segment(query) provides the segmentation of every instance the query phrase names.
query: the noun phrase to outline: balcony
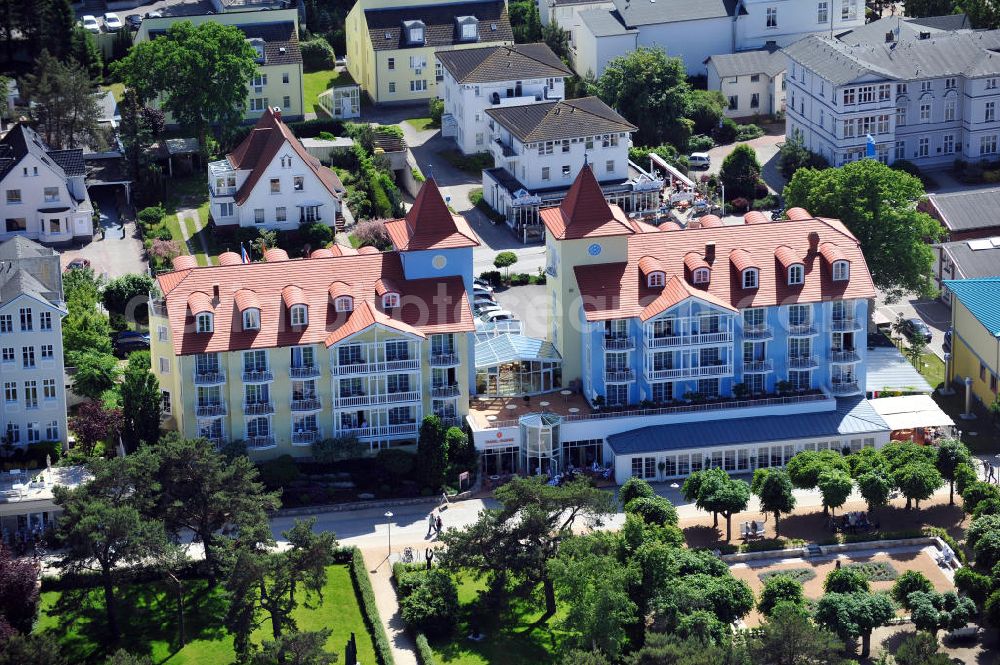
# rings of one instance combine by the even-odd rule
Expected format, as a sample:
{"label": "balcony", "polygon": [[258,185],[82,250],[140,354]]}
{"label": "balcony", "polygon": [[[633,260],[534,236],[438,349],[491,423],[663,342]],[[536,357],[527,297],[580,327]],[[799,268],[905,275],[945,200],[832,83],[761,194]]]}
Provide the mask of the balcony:
{"label": "balcony", "polygon": [[672,379],[680,379],[714,377],[733,375],[733,368],[731,364],[724,363],[717,365],[706,365],[689,367],[662,369],[658,370],[654,369],[646,371],[646,377],[648,381],[652,381]]}
{"label": "balcony", "polygon": [[788,332],[789,336],[798,337],[814,336],[818,334],[818,330],[814,324],[808,323],[810,324],[797,324],[789,325]]}
{"label": "balcony", "polygon": [[791,369],[811,369],[819,366],[819,361],[817,356],[808,356],[805,355],[801,356],[790,356],[788,359],[788,367]]}
{"label": "balcony", "polygon": [[306,379],[315,378],[320,376],[320,370],[319,366],[315,364],[310,365],[294,366],[289,369],[289,376],[293,379]]}
{"label": "balcony", "polygon": [[201,417],[215,417],[227,415],[227,405],[223,402],[214,402],[210,403],[196,404],[196,416]]}
{"label": "balcony", "polygon": [[743,368],[744,373],[761,373],[773,371],[773,362],[767,358],[766,360],[744,361]]}
{"label": "balcony", "polygon": [[430,357],[430,365],[433,367],[445,367],[456,366],[460,364],[460,360],[457,354],[451,352],[447,353],[433,353]]}
{"label": "balcony", "polygon": [[860,362],[861,359],[856,350],[850,349],[846,350],[836,349],[832,349],[830,354],[831,362],[844,364],[849,363],[855,363]]}
{"label": "balcony", "polygon": [[730,330],[726,332],[720,332],[697,334],[672,335],[657,337],[645,337],[645,346],[652,349],[667,347],[710,345],[729,343],[733,341],[733,334]]}
{"label": "balcony", "polygon": [[616,383],[635,382],[635,372],[631,369],[623,369],[619,370],[605,370],[605,383]]}
{"label": "balcony", "polygon": [[320,439],[320,434],[318,430],[304,430],[306,431],[293,432],[292,437],[292,445],[309,445],[314,443]]}
{"label": "balcony", "polygon": [[252,402],[243,402],[243,414],[249,416],[266,415],[275,413],[275,408],[273,402],[269,401],[256,401]]}
{"label": "balcony", "polygon": [[270,382],[274,380],[273,372],[269,370],[263,370],[247,371],[245,370],[242,375],[242,379],[244,383],[261,383]]}
{"label": "balcony", "polygon": [[860,387],[857,381],[834,381],[831,385],[831,391],[834,396],[844,396],[856,394],[860,392]]}
{"label": "balcony", "polygon": [[743,327],[743,338],[746,340],[765,340],[773,338],[773,330],[771,326],[767,325],[748,325]]}
{"label": "balcony", "polygon": [[433,386],[431,390],[431,396],[435,398],[446,398],[455,397],[460,394],[460,387],[456,384],[451,385],[441,385]]}
{"label": "balcony", "polygon": [[218,385],[226,382],[226,373],[222,370],[217,368],[202,371],[196,370],[194,374],[194,383],[197,385]]}
{"label": "balcony", "polygon": [[292,399],[290,405],[291,411],[296,412],[303,412],[318,411],[322,409],[320,398],[312,397],[310,398]]}
{"label": "balcony", "polygon": [[605,334],[603,340],[603,348],[607,350],[631,350],[635,348],[635,343],[633,337],[626,335],[611,335]]}
{"label": "balcony", "polygon": [[338,376],[396,372],[420,369],[420,360],[416,358],[410,359],[372,362],[361,361],[354,363],[341,364],[337,363],[331,363],[331,371],[333,375]]}
{"label": "balcony", "polygon": [[360,439],[384,437],[416,434],[419,426],[415,423],[409,423],[356,427],[342,427],[338,429],[337,436],[352,435],[356,436]]}
{"label": "balcony", "polygon": [[269,436],[262,436],[246,437],[246,446],[248,450],[262,450],[276,447],[276,443],[273,436],[267,435]]}
{"label": "balcony", "polygon": [[836,332],[855,331],[860,331],[862,328],[860,321],[852,317],[837,317],[832,320],[831,329]]}
{"label": "balcony", "polygon": [[394,403],[417,402],[421,401],[422,397],[420,391],[407,391],[403,392],[383,393],[342,396],[333,398],[333,408],[360,407]]}

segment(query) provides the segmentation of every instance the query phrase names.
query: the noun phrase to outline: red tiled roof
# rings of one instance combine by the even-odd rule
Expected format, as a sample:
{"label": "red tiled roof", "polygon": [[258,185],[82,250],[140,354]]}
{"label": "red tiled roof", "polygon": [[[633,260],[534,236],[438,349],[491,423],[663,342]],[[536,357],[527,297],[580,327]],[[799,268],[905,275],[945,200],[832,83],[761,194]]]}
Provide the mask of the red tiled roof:
{"label": "red tiled roof", "polygon": [[731,251],[729,255],[735,269],[740,272],[748,268],[754,267],[759,268],[758,262],[755,261],[753,255],[745,249],[739,248]]}
{"label": "red tiled roof", "polygon": [[205,293],[198,291],[190,294],[187,300],[187,308],[192,316],[206,312],[211,312],[214,310],[211,297]]}
{"label": "red tiled roof", "polygon": [[352,311],[347,320],[346,324],[331,332],[325,341],[326,346],[330,346],[346,339],[352,335],[362,331],[373,325],[380,325],[423,338],[426,336],[421,331],[401,321],[395,320],[378,310],[369,301],[364,301],[360,306]]}
{"label": "red tiled roof", "polygon": [[706,268],[710,269],[710,267],[703,256],[693,251],[685,254],[684,259],[684,265],[692,272],[699,268]]}
{"label": "red tiled roof", "polygon": [[641,272],[647,276],[653,272],[665,272],[663,267],[659,260],[650,256],[646,256],[639,260],[638,266]]}
{"label": "red tiled roof", "polygon": [[241,256],[235,252],[229,251],[218,256],[219,265],[223,265],[224,266],[241,264],[242,260]]}
{"label": "red tiled roof", "polygon": [[238,205],[242,205],[247,199],[266,169],[286,142],[314,173],[331,195],[338,199],[345,188],[335,173],[321,164],[317,158],[311,156],[271,108],[267,108],[249,134],[227,157],[231,165],[237,170],[250,170],[250,174],[237,192],[235,198]]}
{"label": "red tiled roof", "polygon": [[241,313],[251,308],[261,309],[260,301],[257,295],[254,291],[247,289],[239,289],[234,295],[234,301],[237,308]]}
{"label": "red tiled roof", "polygon": [[479,239],[464,217],[453,215],[447,206],[434,179],[430,178],[424,182],[411,208],[403,219],[387,221],[385,226],[395,248],[400,251],[439,249],[448,249],[479,246]]}
{"label": "red tiled roof", "polygon": [[[579,266],[574,269],[587,320],[592,321],[640,316],[651,303],[665,295],[668,289],[648,288],[638,263],[645,257],[654,257],[665,267],[668,281],[675,277],[683,281],[686,289],[697,297],[712,298],[737,309],[841,299],[873,298],[875,290],[859,245],[842,225],[811,217],[805,220],[687,230],[682,233],[641,234],[628,238],[628,258],[626,262]],[[698,263],[707,261],[692,247],[703,247],[709,243],[715,243],[715,257],[711,263],[713,275],[710,284],[693,286],[685,280],[686,256],[691,254]],[[833,282],[831,270],[819,253],[819,247],[825,242],[835,243],[853,265],[849,280]],[[758,288],[743,289],[740,273],[732,268],[730,257],[734,250],[744,250],[759,261]],[[783,244],[805,265],[803,285],[788,286],[783,267],[774,257],[776,248]]]}
{"label": "red tiled roof", "polygon": [[282,299],[286,307],[290,307],[297,304],[308,305],[308,301],[303,290],[299,287],[295,285],[288,285],[281,291]]}
{"label": "red tiled roof", "polygon": [[786,268],[792,265],[804,263],[803,262],[802,256],[786,245],[780,245],[775,248],[774,253],[775,258]]}
{"label": "red tiled roof", "polygon": [[659,296],[643,309],[639,316],[642,322],[654,317],[690,297],[699,298],[724,309],[735,310],[730,304],[705,291],[695,289],[678,276],[674,275],[670,279]]}
{"label": "red tiled roof", "polygon": [[197,267],[197,259],[191,255],[177,255],[172,261],[173,270],[180,270]]}
{"label": "red tiled roof", "polygon": [[806,210],[800,207],[794,207],[787,210],[785,214],[788,220],[799,221],[812,218],[812,215]]}
{"label": "red tiled roof", "polygon": [[[162,274],[156,278],[163,292],[172,331],[175,354],[180,355],[324,343],[331,334],[346,324],[350,313],[335,311],[330,290],[354,296],[355,310],[367,301],[383,318],[386,326],[390,321],[411,327],[424,334],[470,332],[475,329],[471,309],[462,279],[457,276],[431,279],[405,280],[399,253],[387,252],[378,254],[295,260],[276,263],[259,262],[227,266],[210,266]],[[188,310],[188,298],[193,293],[211,294],[218,285],[220,301],[214,306],[215,320],[214,333],[195,333],[192,315]],[[282,292],[290,284],[302,289],[310,314],[307,326],[292,328],[288,323]],[[261,310],[261,328],[257,331],[242,331],[236,292],[252,289]],[[401,287],[400,307],[382,313],[375,295],[375,282],[381,278],[390,280]]]}
{"label": "red tiled roof", "polygon": [[542,209],[540,216],[548,231],[558,240],[619,235],[630,235],[638,232],[617,206],[609,205],[589,165],[584,165],[562,202],[557,208]]}
{"label": "red tiled roof", "polygon": [[831,242],[825,242],[819,245],[820,254],[831,264],[835,261],[840,260],[848,260],[843,251],[835,244]]}
{"label": "red tiled roof", "polygon": [[761,211],[749,211],[744,216],[744,223],[748,225],[751,224],[759,224],[766,223],[770,221]]}
{"label": "red tiled roof", "polygon": [[286,251],[280,248],[272,248],[265,251],[263,257],[265,261],[269,262],[288,261],[289,257]]}

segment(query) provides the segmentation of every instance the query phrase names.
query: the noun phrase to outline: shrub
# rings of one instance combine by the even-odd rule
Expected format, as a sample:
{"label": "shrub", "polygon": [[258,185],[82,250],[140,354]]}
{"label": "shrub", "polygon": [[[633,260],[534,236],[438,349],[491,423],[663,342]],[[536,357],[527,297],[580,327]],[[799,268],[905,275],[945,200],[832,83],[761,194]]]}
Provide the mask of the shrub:
{"label": "shrub", "polygon": [[367,631],[372,637],[378,665],[395,665],[390,644],[380,617],[371,583],[363,557],[359,549],[352,548],[350,563],[350,572],[356,595],[359,600],[364,621]]}
{"label": "shrub", "polygon": [[640,478],[633,477],[626,480],[621,486],[619,490],[619,499],[623,505],[627,506],[634,500],[640,498],[650,498],[656,496],[654,491],[648,482]]}
{"label": "shrub", "polygon": [[332,69],[335,65],[335,54],[331,45],[324,38],[315,38],[300,43],[300,48],[304,72],[311,72]]}
{"label": "shrub", "polygon": [[275,459],[262,462],[258,465],[260,473],[261,482],[270,489],[277,489],[285,486],[298,479],[301,474],[300,470],[293,458],[289,455],[283,455]]}
{"label": "shrub", "polygon": [[696,134],[689,138],[688,145],[688,152],[704,152],[714,147],[715,143],[711,137],[703,134]]}
{"label": "shrub", "polygon": [[764,135],[764,130],[756,124],[742,124],[737,127],[735,140],[740,141],[746,141],[758,138]]}
{"label": "shrub", "polygon": [[454,581],[448,573],[438,568],[424,574],[420,584],[411,590],[409,594],[400,600],[401,614],[406,624],[414,630],[425,633],[432,638],[449,636],[457,625],[459,608],[457,590]]}

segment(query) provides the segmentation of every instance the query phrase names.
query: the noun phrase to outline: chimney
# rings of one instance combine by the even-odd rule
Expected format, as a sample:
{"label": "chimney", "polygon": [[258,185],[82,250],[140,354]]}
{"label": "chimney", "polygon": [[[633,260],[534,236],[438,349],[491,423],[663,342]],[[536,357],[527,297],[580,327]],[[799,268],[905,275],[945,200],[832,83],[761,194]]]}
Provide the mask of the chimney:
{"label": "chimney", "polygon": [[710,242],[706,242],[705,249],[705,261],[710,264],[714,263],[715,255],[716,245],[714,241]]}
{"label": "chimney", "polygon": [[217,284],[213,284],[213,299],[215,303],[220,302],[220,285],[216,283]]}
{"label": "chimney", "polygon": [[281,121],[281,108],[276,106],[272,110],[272,112],[275,118],[279,121]]}

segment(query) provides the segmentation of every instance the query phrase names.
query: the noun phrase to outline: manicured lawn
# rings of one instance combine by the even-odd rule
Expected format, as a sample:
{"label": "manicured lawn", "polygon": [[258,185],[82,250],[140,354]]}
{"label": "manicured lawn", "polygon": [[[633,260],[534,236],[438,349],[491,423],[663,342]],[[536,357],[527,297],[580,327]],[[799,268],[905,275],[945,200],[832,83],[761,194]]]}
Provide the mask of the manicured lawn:
{"label": "manicured lawn", "polygon": [[317,102],[318,94],[336,85],[354,83],[353,78],[345,71],[339,73],[335,70],[324,70],[303,74],[304,111],[314,110],[322,116],[326,117],[325,111],[322,111]]}
{"label": "manicured lawn", "polygon": [[[187,643],[183,649],[178,649],[175,595],[171,588],[162,583],[134,585],[120,590],[120,619],[124,636],[121,646],[132,652],[148,655],[155,664],[186,665],[225,665],[234,661],[232,637],[224,630],[222,620],[227,609],[219,588],[209,590],[204,580],[187,582],[185,598]],[[64,653],[72,663],[102,663],[108,647],[104,629],[103,593],[98,589],[43,593],[37,631],[53,631],[59,637]],[[322,603],[311,609],[302,604],[293,614],[300,630],[332,629],[333,633],[327,644],[327,650],[340,654],[342,663],[344,646],[352,631],[356,634],[359,663],[375,663],[374,646],[364,626],[347,565],[335,565],[328,568]],[[252,637],[258,642],[271,637],[269,624],[265,623]]]}
{"label": "manicured lawn", "polygon": [[423,117],[421,118],[412,118],[403,121],[418,131],[422,131],[439,127],[430,117]]}
{"label": "manicured lawn", "polygon": [[[446,642],[432,642],[431,645],[441,665],[541,665],[558,662],[556,654],[566,636],[565,632],[551,628],[562,616],[561,610],[542,624],[537,623],[544,613],[544,603],[541,586],[523,593],[514,592],[508,606],[500,613],[483,608],[479,600],[480,592],[485,589],[485,582],[468,576],[461,576],[457,579],[459,600],[462,610],[462,618],[453,638]],[[470,620],[473,616],[479,620],[479,627],[485,638],[478,642],[467,639],[470,632]]]}

